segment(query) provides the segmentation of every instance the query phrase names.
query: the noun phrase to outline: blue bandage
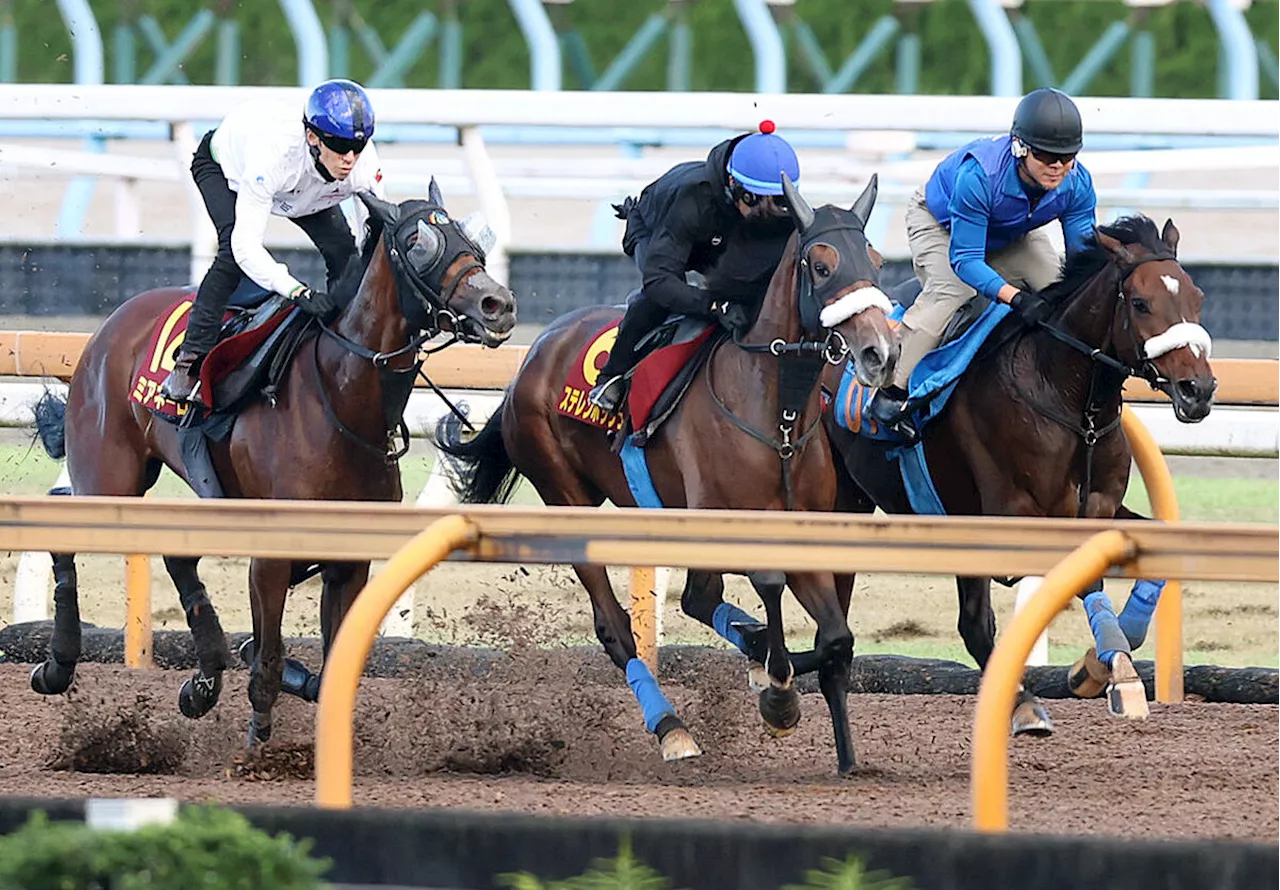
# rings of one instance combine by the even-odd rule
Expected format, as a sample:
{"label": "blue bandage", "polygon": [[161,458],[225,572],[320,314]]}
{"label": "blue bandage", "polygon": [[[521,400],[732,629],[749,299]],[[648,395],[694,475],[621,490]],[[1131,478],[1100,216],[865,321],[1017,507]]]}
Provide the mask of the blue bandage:
{"label": "blue bandage", "polygon": [[716,632],[724,639],[733,645],[746,656],[745,640],[739,630],[732,625],[736,623],[757,623],[753,617],[733,604],[727,602],[723,602],[716,607],[713,613],[713,626]]}
{"label": "blue bandage", "polygon": [[1098,659],[1109,668],[1115,655],[1121,652],[1130,653],[1128,642],[1120,627],[1109,598],[1102,590],[1095,590],[1084,596],[1084,605],[1096,643]]}
{"label": "blue bandage", "polygon": [[1124,608],[1118,617],[1119,624],[1132,649],[1136,649],[1143,644],[1161,594],[1167,582],[1140,579],[1134,584]]}
{"label": "blue bandage", "polygon": [[629,685],[642,709],[646,728],[653,733],[663,718],[668,715],[675,715],[675,710],[660,689],[657,681],[646,664],[638,658],[633,658],[627,663],[626,676]]}

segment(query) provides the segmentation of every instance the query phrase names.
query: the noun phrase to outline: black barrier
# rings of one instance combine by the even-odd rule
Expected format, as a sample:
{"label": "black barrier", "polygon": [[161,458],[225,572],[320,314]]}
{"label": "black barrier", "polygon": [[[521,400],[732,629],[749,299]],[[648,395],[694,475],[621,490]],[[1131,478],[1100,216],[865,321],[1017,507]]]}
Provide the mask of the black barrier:
{"label": "black barrier", "polygon": [[[853,693],[977,695],[981,675],[975,668],[947,660],[875,654],[854,656],[850,670],[850,688]],[[405,679],[473,677],[486,672],[490,663],[507,657],[498,649],[450,646],[400,638],[377,638],[364,671],[366,676]],[[1261,667],[1232,668],[1207,665],[1184,666],[1184,692],[1208,702],[1243,704],[1280,704],[1280,670]],[[739,667],[743,660],[735,650],[682,645],[661,647],[659,675],[674,682],[695,682],[706,670],[723,666]],[[37,663],[44,660],[52,627],[51,620],[10,625],[0,629],[0,662]],[[158,668],[190,670],[197,666],[194,644],[188,631],[168,630],[153,633],[153,657]],[[82,662],[123,663],[123,631],[83,625]],[[1023,681],[1036,696],[1048,699],[1073,698],[1066,685],[1066,665],[1029,666]],[[556,652],[577,654],[584,668],[600,665],[604,683],[620,682],[603,652],[593,647],[567,647]],[[318,667],[321,662],[321,642],[313,637],[286,640],[288,652]],[[1150,699],[1155,699],[1154,661],[1134,662]],[[805,694],[818,693],[816,675],[798,677],[796,686]],[[246,633],[227,634],[233,651],[250,635]]]}
{"label": "black barrier", "polygon": [[[861,857],[867,867],[910,879],[916,890],[991,890],[995,888],[1033,888],[1039,890],[1142,890],[1146,888],[1195,888],[1199,890],[1241,890],[1276,886],[1280,877],[1275,846],[1222,840],[1164,842],[1018,834],[983,835],[961,830],[894,830],[678,820],[538,817],[445,810],[378,810],[328,811],[299,808],[235,807],[259,828],[315,840],[314,854],[335,860],[328,879],[349,884],[478,890],[496,887],[499,875],[526,871],[545,879],[562,879],[586,872],[594,860],[615,857],[623,838],[629,838],[634,856],[684,890],[772,890],[803,880],[805,869],[820,868],[825,858]],[[83,818],[83,802],[0,799],[0,830],[8,831],[21,824],[33,808],[49,808],[60,818]]]}
{"label": "black barrier", "polygon": [[[131,296],[146,289],[187,283],[191,256],[187,248],[47,243],[26,245],[14,244],[0,246],[0,316],[17,314],[41,316],[80,315],[104,316]],[[512,253],[509,282],[519,301],[520,322],[542,326],[563,313],[582,306],[619,303],[640,281],[633,262],[619,253],[546,253]],[[1276,340],[1280,324],[1280,268],[1274,263],[1216,265],[1191,263],[1185,267],[1206,294],[1202,322],[1215,338],[1231,340]],[[301,280],[315,283],[324,281],[323,263],[317,251],[289,247],[273,251]],[[910,263],[904,260],[887,261],[882,274],[882,285],[886,290],[911,275]]]}

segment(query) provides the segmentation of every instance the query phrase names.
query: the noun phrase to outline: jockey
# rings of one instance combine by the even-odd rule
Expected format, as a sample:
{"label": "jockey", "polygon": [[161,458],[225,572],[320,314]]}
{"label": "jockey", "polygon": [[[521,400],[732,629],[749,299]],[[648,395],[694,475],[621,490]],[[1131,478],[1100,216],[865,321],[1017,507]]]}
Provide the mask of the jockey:
{"label": "jockey", "polygon": [[[616,340],[588,401],[610,414],[620,409],[626,392],[626,373],[632,368],[636,344],[673,312],[714,319],[733,331],[749,326],[751,312],[763,297],[794,228],[783,194],[781,174],[785,172],[795,184],[799,181],[799,162],[789,142],[774,133],[774,123],[764,120],[757,133],[740,135],[716,145],[705,160],[678,164],[642,191],[639,199],[629,198],[615,208],[627,224],[622,244],[625,254],[634,258],[643,278],[642,289],[633,297],[620,324]],[[686,283],[688,271],[706,275],[706,289]]]}
{"label": "jockey", "polygon": [[959,148],[940,163],[925,186],[914,193],[906,208],[906,225],[913,266],[924,288],[903,318],[901,350],[892,386],[878,390],[869,409],[872,416],[911,439],[916,435],[903,418],[910,375],[917,362],[937,345],[952,315],[976,293],[1009,305],[1014,316],[1033,329],[1051,308],[1037,292],[1061,278],[1061,262],[1043,226],[1060,219],[1068,258],[1085,247],[1094,233],[1096,198],[1091,176],[1075,158],[1082,145],[1082,119],[1074,102],[1062,92],[1047,87],[1029,93],[1018,104],[1009,135],[980,139]]}
{"label": "jockey", "polygon": [[[319,84],[308,97],[301,122],[294,107],[259,101],[250,102],[230,112],[216,129],[206,134],[194,154],[190,170],[217,231],[218,251],[198,290],[175,366],[160,388],[163,396],[178,401],[190,401],[197,386],[200,363],[216,343],[227,302],[244,275],[268,291],[286,296],[310,314],[323,317],[337,308],[328,294],[302,284],[263,247],[264,235],[270,215],[288,217],[307,234],[324,258],[329,289],[358,251],[351,227],[338,205],[346,198],[364,190],[383,198],[378,158],[371,140],[374,130],[374,112],[365,90],[350,80],[336,79]],[[356,201],[357,219],[363,220],[364,206]]]}

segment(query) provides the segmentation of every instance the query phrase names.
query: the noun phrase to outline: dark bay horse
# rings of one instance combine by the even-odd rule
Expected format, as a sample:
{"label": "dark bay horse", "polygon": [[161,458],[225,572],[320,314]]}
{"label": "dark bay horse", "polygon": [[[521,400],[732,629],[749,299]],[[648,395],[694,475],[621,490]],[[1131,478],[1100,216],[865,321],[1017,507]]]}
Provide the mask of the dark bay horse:
{"label": "dark bay horse", "polygon": [[[398,205],[361,194],[371,214],[363,255],[354,260],[332,290],[342,309],[328,326],[315,321],[278,386],[274,404],[258,399],[243,408],[226,440],[211,445],[213,464],[228,497],[400,501],[402,494],[398,462],[390,447],[420,365],[419,350],[426,339],[445,329],[457,338],[495,347],[505,341],[515,323],[514,296],[485,272],[483,251],[449,215],[433,180],[427,201],[411,200]],[[65,412],[66,454],[73,495],[141,496],[154,484],[164,464],[190,484],[179,449],[178,429],[128,399],[159,315],[191,292],[183,287],[144,291],[121,305],[89,339],[70,383]],[[249,696],[254,710],[249,743],[270,738],[272,707],[281,689],[283,666],[281,622],[290,581],[306,574],[307,564],[286,560],[253,559],[249,571],[254,646]],[[198,651],[199,669],[183,686],[178,700],[183,714],[199,718],[216,704],[228,655],[224,635],[197,571],[198,558],[164,558],[178,592]],[[70,687],[81,648],[74,554],[54,554],[55,621],[50,658],[34,670],[30,683],[41,694],[58,694]],[[369,563],[333,562],[322,564],[321,628],[326,655],[344,614],[367,580]]]}
{"label": "dark bay horse", "polygon": [[[885,316],[890,304],[876,286],[880,272],[863,230],[876,197],[874,180],[849,210],[828,206],[813,210],[787,179],[784,192],[796,229],[775,272],[751,329],[739,339],[722,339],[692,381],[681,403],[644,447],[655,491],[666,507],[831,510],[835,502],[833,454],[821,431],[819,374],[823,365],[850,355],[866,381],[887,381],[897,357],[897,342]],[[471,442],[438,442],[443,451],[460,459],[466,503],[502,502],[523,473],[548,505],[600,506],[606,498],[623,507],[637,505],[608,432],[563,416],[556,411],[567,372],[598,331],[621,315],[617,306],[576,310],[555,320],[532,345],[499,410]],[[758,572],[748,575],[764,603],[768,619],[764,663],[768,677],[759,702],[766,724],[783,734],[799,720],[799,699],[783,634],[781,606],[785,584],[818,624],[816,650],[823,693],[833,717],[840,771],[847,774],[855,765],[846,709],[847,677],[853,642],[831,572]],[[638,659],[628,614],[618,603],[603,566],[582,564],[573,567],[591,597],[596,635],[616,666],[624,670],[666,761],[698,755],[698,747],[644,663]],[[712,606],[693,616],[733,639],[740,632],[729,624],[734,613]],[[794,393],[794,413],[781,402],[781,379]],[[711,578],[711,573],[689,573],[696,578]]]}
{"label": "dark bay horse", "polygon": [[[949,515],[1140,518],[1122,505],[1131,467],[1131,448],[1119,424],[1122,385],[1129,376],[1139,376],[1170,396],[1177,419],[1195,423],[1209,414],[1216,384],[1209,362],[1211,339],[1199,323],[1203,294],[1176,259],[1179,233],[1170,219],[1159,234],[1153,221],[1140,215],[1097,228],[1093,245],[1070,260],[1060,281],[1044,293],[1056,305],[1048,321],[1030,333],[1008,320],[995,330],[960,380],[944,410],[922,431],[924,453],[939,499]],[[898,467],[886,455],[893,446],[861,436],[835,424],[829,412],[825,421],[834,446],[843,459],[842,508],[869,513],[877,506],[890,513],[913,513]],[[1100,585],[1084,596],[1086,610],[1112,676],[1112,709],[1127,716],[1146,717],[1146,696],[1131,662],[1130,647],[1141,644],[1127,625],[1123,633]],[[990,578],[957,578],[960,606],[958,629],[972,658],[984,669],[994,646],[995,620],[990,601]],[[1013,731],[1047,734],[1053,726],[1038,700],[1022,689],[1014,712]],[[839,375],[829,375],[826,384],[833,391]]]}

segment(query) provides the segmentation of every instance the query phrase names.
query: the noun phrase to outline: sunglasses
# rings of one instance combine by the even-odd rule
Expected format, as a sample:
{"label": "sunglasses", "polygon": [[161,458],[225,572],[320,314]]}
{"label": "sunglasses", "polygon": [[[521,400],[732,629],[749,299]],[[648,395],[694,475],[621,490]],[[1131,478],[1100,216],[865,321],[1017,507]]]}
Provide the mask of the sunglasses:
{"label": "sunglasses", "polygon": [[1058,163],[1065,165],[1070,165],[1076,158],[1076,153],[1064,154],[1048,152],[1033,148],[1029,150],[1034,159],[1047,166],[1051,166]]}
{"label": "sunglasses", "polygon": [[754,207],[767,199],[771,203],[776,207],[784,209],[788,207],[785,196],[781,195],[767,196],[755,194],[739,187],[737,197],[748,207]]}
{"label": "sunglasses", "polygon": [[344,155],[350,152],[360,154],[367,145],[368,140],[364,138],[358,139],[345,138],[322,133],[317,133],[321,142],[331,150],[340,155]]}

